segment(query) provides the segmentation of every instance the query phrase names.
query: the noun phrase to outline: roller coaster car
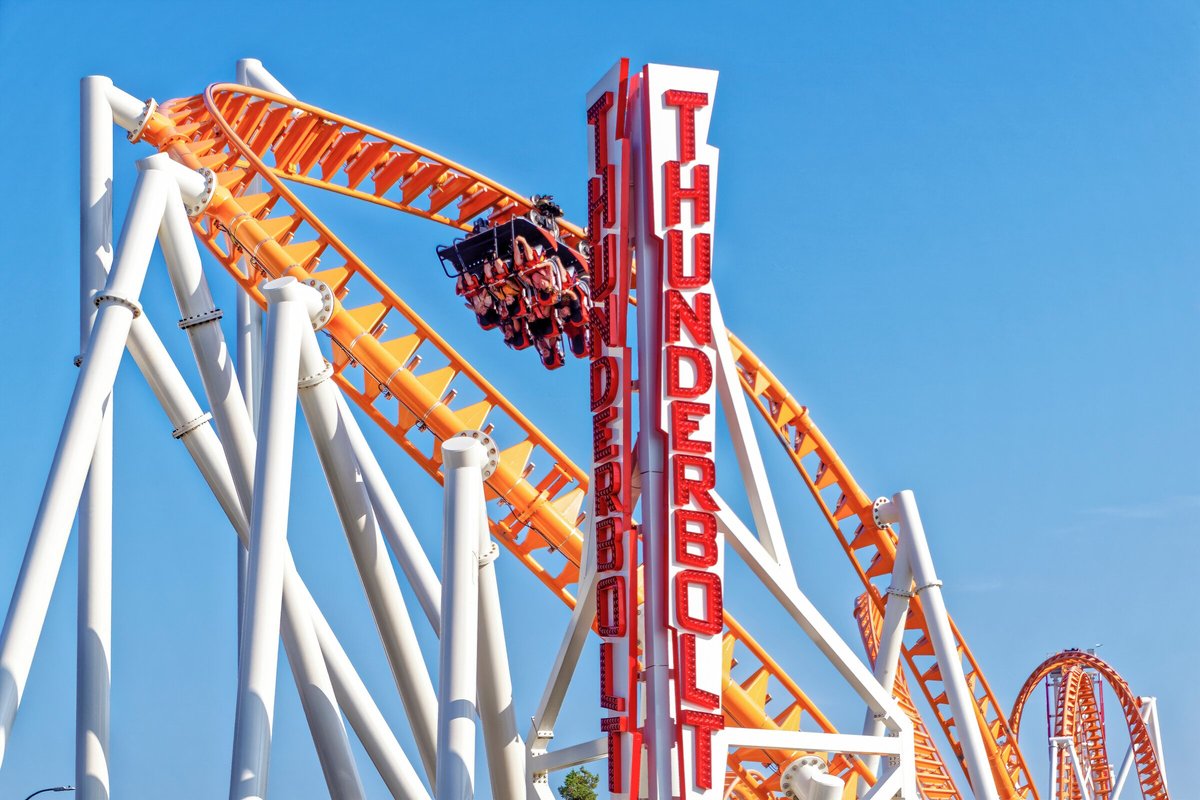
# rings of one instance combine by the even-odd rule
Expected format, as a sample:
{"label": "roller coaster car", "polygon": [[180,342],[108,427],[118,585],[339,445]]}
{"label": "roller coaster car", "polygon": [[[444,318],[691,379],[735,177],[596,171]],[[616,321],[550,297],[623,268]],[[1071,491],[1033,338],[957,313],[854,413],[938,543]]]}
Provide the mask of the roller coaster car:
{"label": "roller coaster car", "polygon": [[[444,274],[456,280],[456,291],[475,313],[477,322],[484,330],[500,327],[507,345],[518,350],[534,346],[546,368],[556,369],[564,364],[562,341],[565,334],[572,354],[581,358],[588,355],[589,286],[587,260],[582,254],[557,239],[553,232],[561,212],[551,203],[542,202],[528,217],[517,217],[493,227],[480,221],[467,237],[436,249]],[[533,249],[534,257],[523,254],[517,267],[519,239]]]}

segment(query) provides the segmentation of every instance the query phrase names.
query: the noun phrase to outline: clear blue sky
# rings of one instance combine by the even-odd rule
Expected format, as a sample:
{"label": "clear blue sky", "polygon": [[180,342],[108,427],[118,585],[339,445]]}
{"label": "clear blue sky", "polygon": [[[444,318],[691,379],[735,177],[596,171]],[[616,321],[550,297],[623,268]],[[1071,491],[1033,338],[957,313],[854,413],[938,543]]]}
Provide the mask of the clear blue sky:
{"label": "clear blue sky", "polygon": [[[0,103],[4,113],[0,245],[5,261],[10,358],[0,397],[5,480],[0,485],[0,603],[7,605],[76,373],[78,78],[100,72],[139,98],[188,96],[232,75],[237,57],[258,56],[299,97],[418,142],[525,192],[555,192],[572,218],[583,218],[583,94],[617,57],[720,69],[712,141],[722,149],[715,268],[726,319],[811,411],[867,492],[917,491],[951,609],[1006,706],[1031,669],[1053,650],[1098,644],[1139,693],[1158,695],[1174,796],[1200,795],[1185,754],[1200,752],[1194,581],[1199,529],[1197,388],[1200,236],[1200,12],[1190,3],[792,4],[611,4],[607,21],[573,6],[359,3],[335,11],[316,4],[4,3],[0,2]],[[112,783],[117,797],[213,798],[226,791],[235,681],[233,536],[129,361],[118,382]],[[472,326],[432,256],[446,229],[332,199],[316,207],[351,246],[582,464],[590,445],[579,364],[550,375]],[[0,780],[0,799],[72,780],[75,554],[71,545]],[[300,567],[396,729],[404,719],[307,436],[300,430],[291,538]],[[849,609],[859,585],[776,446],[764,443],[802,586],[850,642],[858,642]],[[502,558],[501,575],[521,720],[531,715],[566,615],[529,576]],[[862,724],[856,701],[738,571],[731,569],[730,603],[841,726]],[[324,789],[286,666],[279,684],[273,797],[319,797]],[[378,435],[373,439],[436,564],[439,559],[440,498],[433,484]],[[143,299],[180,364],[190,360],[157,256]],[[595,653],[589,650],[559,743],[594,737]],[[117,144],[116,209],[123,215],[140,147]],[[1044,744],[1036,699],[1024,747],[1043,778]],[[219,304],[233,308],[232,284],[212,265]],[[372,797],[383,787],[363,769]]]}

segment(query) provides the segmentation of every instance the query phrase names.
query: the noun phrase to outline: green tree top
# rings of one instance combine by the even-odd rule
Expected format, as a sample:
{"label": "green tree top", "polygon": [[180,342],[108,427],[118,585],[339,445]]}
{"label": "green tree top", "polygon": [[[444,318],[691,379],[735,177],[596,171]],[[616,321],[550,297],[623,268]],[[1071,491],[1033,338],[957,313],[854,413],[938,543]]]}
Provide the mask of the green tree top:
{"label": "green tree top", "polygon": [[558,788],[558,792],[562,800],[597,800],[596,788],[599,780],[598,776],[581,767],[572,770],[567,773],[562,784]]}

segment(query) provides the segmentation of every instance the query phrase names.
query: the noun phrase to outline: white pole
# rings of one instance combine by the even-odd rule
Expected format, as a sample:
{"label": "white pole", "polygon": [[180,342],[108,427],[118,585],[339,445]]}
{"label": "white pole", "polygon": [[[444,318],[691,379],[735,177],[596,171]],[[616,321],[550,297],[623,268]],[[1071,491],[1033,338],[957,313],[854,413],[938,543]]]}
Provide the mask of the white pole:
{"label": "white pole", "polygon": [[1167,780],[1165,766],[1165,760],[1157,710],[1157,701],[1155,697],[1143,697],[1141,714],[1146,722],[1151,739],[1151,743],[1158,761],[1159,771],[1162,778],[1164,789],[1167,789]]}
{"label": "white pole", "polygon": [[[252,424],[257,424],[259,414],[262,360],[262,337],[263,315],[262,310],[246,291],[238,291],[236,298],[236,352],[237,374],[243,393]],[[239,540],[236,544],[236,554],[238,569],[238,639],[240,643],[244,606],[245,580],[247,551]],[[237,61],[236,79],[239,84],[250,85],[246,68],[246,59]],[[250,193],[260,192],[262,180],[257,175],[251,180]],[[246,274],[250,275],[254,268],[247,253],[241,257]]]}
{"label": "white pole", "polygon": [[305,600],[298,574],[285,568],[283,597],[282,634],[288,652],[296,654],[289,661],[332,800],[365,800],[365,792],[349,748],[349,743],[330,677]]}
{"label": "white pole", "polygon": [[921,595],[923,608],[931,640],[960,738],[964,763],[975,797],[981,800],[995,800],[998,796],[979,727],[974,699],[966,683],[961,657],[951,629],[940,582],[937,577],[914,495],[909,489],[893,495],[900,537],[908,539],[909,556],[917,593]]}
{"label": "white pole", "polygon": [[486,509],[480,504],[480,552],[484,554],[479,570],[478,694],[479,714],[483,729],[492,798],[521,798],[527,788],[525,746],[518,732],[512,682],[504,632],[498,585],[494,561],[500,549],[491,539]]}
{"label": "white pole", "polygon": [[[160,236],[164,259],[181,314],[180,326],[187,333],[223,447],[244,507],[250,509],[255,465],[255,435],[235,369],[219,324],[222,313],[215,306],[203,269],[191,225],[181,205],[164,215]],[[163,166],[181,167],[165,156]]]}
{"label": "white pole", "polygon": [[486,453],[478,442],[463,437],[443,441],[444,515],[442,602],[442,627],[438,692],[439,712],[437,747],[437,800],[471,800],[474,796],[479,597],[478,590],[481,509],[484,505],[482,470],[486,462]]}
{"label": "white pole", "polygon": [[245,58],[237,61],[237,72],[239,82],[250,87],[257,88],[283,96],[294,99],[293,95],[265,68],[259,59]]}
{"label": "white pole", "polygon": [[341,416],[341,423],[349,438],[361,475],[379,524],[401,568],[412,587],[435,633],[440,633],[440,604],[441,586],[440,581],[379,464],[342,394],[338,391],[336,395]]}
{"label": "white pole", "polygon": [[334,688],[339,705],[393,797],[415,800],[429,800],[429,795],[408,758],[400,746],[382,714],[323,616],[310,598],[313,621]]}
{"label": "white pole", "polygon": [[[668,800],[675,796],[671,753],[675,738],[672,714],[674,703],[670,689],[670,645],[665,624],[650,622],[667,619],[669,601],[664,578],[668,571],[667,533],[663,499],[665,443],[661,420],[657,419],[654,399],[661,397],[661,353],[641,346],[638,353],[640,432],[638,436],[638,465],[642,498],[642,536],[644,544],[644,574],[646,578],[644,613],[645,737],[647,753],[648,796],[650,800]],[[659,257],[649,237],[637,237],[638,286],[659,287],[662,279],[658,266]],[[662,322],[658,302],[647,302],[639,305],[637,313],[637,332],[639,342],[655,341]],[[641,114],[633,114],[633,165],[642,163],[643,138],[648,132],[641,130]],[[635,213],[650,217],[650,188],[639,183],[635,192],[637,201]],[[637,104],[631,97],[630,108],[638,108]]]}
{"label": "white pole", "polygon": [[[112,477],[112,394],[105,400],[102,424],[80,502],[78,514],[79,534],[75,782],[77,796],[83,800],[109,800],[108,772],[111,635]],[[96,313],[94,299],[106,282],[112,262],[112,243],[113,115],[106,96],[113,83],[106,77],[90,76],[81,80],[80,127],[80,224],[81,354],[85,350]]]}
{"label": "white pole", "polygon": [[266,798],[278,655],[283,583],[287,552],[287,533],[295,423],[297,382],[301,335],[311,322],[304,292],[311,292],[290,278],[267,283],[263,289],[271,309],[268,315],[262,425],[257,448],[251,524],[244,631],[241,654],[230,790],[230,800]]}
{"label": "white pole", "polygon": [[116,254],[115,264],[103,292],[96,298],[100,304],[27,548],[0,638],[0,756],[2,760],[44,621],[90,464],[103,424],[104,410],[116,376],[130,326],[140,309],[137,303],[153,247],[155,229],[170,196],[173,202],[181,202],[173,184],[165,177],[139,163],[140,172]]}
{"label": "white pole", "polygon": [[[183,442],[241,540],[249,542],[249,519],[242,507],[226,457],[211,425],[150,324],[143,315],[133,322],[129,343],[130,352],[175,428],[173,436]],[[285,568],[284,594],[298,593],[312,620],[338,701],[389,790],[395,797],[427,800],[428,795],[384,719],[296,571],[289,551]],[[307,658],[306,642],[285,640],[284,645],[290,661]],[[353,760],[347,742],[341,759]],[[289,604],[284,605],[284,617],[289,613]]]}
{"label": "white pole", "polygon": [[332,369],[322,354],[311,326],[302,336],[300,362],[300,401],[331,493],[396,683],[430,782],[436,785],[436,763],[437,699],[429,673],[421,654],[421,647],[362,481],[345,427],[339,424],[338,390],[330,380]]}
{"label": "white pole", "polygon": [[[887,693],[894,696],[894,686],[900,666],[900,659],[912,591],[913,574],[908,552],[907,537],[899,537],[897,542],[891,583],[888,589],[883,621],[873,673],[876,679]],[[881,527],[898,521],[894,513],[896,506],[892,503],[882,499],[875,504],[876,523]],[[864,727],[864,735],[879,736],[884,734],[883,720],[868,707]],[[866,756],[864,760],[867,767],[878,777],[882,757],[876,754]],[[859,781],[859,796],[869,789],[864,782]]]}
{"label": "white pole", "polygon": [[1059,798],[1061,794],[1058,787],[1059,775],[1059,760],[1061,744],[1057,737],[1052,737],[1050,741],[1050,770],[1049,797],[1055,798]]}

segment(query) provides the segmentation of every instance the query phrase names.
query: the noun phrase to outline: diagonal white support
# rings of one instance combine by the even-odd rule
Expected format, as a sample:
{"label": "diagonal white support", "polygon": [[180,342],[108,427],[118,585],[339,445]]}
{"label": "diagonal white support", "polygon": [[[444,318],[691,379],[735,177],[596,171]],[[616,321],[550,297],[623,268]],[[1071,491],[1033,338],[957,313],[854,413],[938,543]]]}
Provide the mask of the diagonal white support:
{"label": "diagonal white support", "polygon": [[[899,668],[912,591],[913,576],[909,559],[907,537],[901,537],[897,544],[891,583],[887,591],[887,597],[873,674],[884,690],[894,696],[894,686]],[[864,735],[881,735],[883,731],[882,721],[868,709],[864,725]],[[865,760],[866,765],[873,774],[879,775],[880,759],[877,755],[870,755]],[[860,795],[865,791],[866,787],[860,782],[859,787]]]}
{"label": "diagonal white support", "polygon": [[759,540],[768,554],[788,572],[793,571],[782,528],[744,392],[743,392],[717,297],[714,293],[711,300],[711,313],[716,353],[715,377],[721,405],[742,477]]}
{"label": "diagonal white support", "polygon": [[250,535],[244,629],[241,653],[229,800],[266,798],[276,683],[283,584],[287,554],[287,538],[301,337],[311,323],[302,288],[294,279],[281,279],[263,287],[269,303],[262,423],[257,449]]}
{"label": "diagonal white support", "polygon": [[367,441],[352,412],[341,393],[336,392],[341,424],[347,435],[378,522],[401,568],[412,587],[435,633],[440,634],[441,618],[440,603],[441,583]]}
{"label": "diagonal white support", "polygon": [[148,168],[143,161],[115,258],[115,264],[102,293],[97,296],[98,311],[21,568],[0,638],[0,763],[3,756],[36,649],[83,488],[101,430],[107,404],[133,320],[141,311],[137,302],[154,244],[156,227],[168,203],[180,203],[178,190],[168,177]]}
{"label": "diagonal white support", "polygon": [[772,559],[758,540],[733,513],[723,499],[717,498],[720,509],[717,513],[718,525],[730,537],[729,542],[759,579],[785,608],[802,629],[875,714],[879,714],[888,731],[900,734],[907,730],[911,736],[911,722],[890,694],[884,691],[872,674],[799,588],[793,575],[787,573]]}
{"label": "diagonal white support", "polygon": [[[175,429],[174,436],[184,444],[242,543],[249,542],[249,518],[241,504],[224,451],[211,425],[144,314],[133,322],[129,343],[130,352]],[[300,578],[288,552],[285,568],[284,595],[296,593],[311,618],[337,699],[392,796],[414,800],[428,800],[429,795],[328,624]],[[308,717],[323,764],[332,760],[344,765],[354,763],[348,744],[335,728],[322,726],[320,718]],[[289,661],[310,660],[306,641],[284,641]],[[285,602],[284,615],[292,614],[293,605]],[[332,721],[340,728],[340,718]]]}
{"label": "diagonal white support", "polygon": [[908,557],[917,593],[921,594],[929,635],[942,676],[962,748],[962,759],[976,797],[980,800],[997,800],[998,796],[991,765],[984,746],[978,711],[972,691],[966,682],[961,655],[951,627],[942,592],[942,585],[936,574],[925,533],[913,493],[908,489],[894,494],[892,500],[876,507],[876,514],[881,523],[897,523],[899,536],[906,540]]}
{"label": "diagonal white support", "polygon": [[[437,701],[430,675],[421,654],[420,644],[362,481],[346,428],[342,423],[337,398],[338,390],[330,380],[332,369],[322,355],[315,335],[310,326],[301,335],[300,372],[302,378],[299,397],[319,459],[345,534],[397,687],[401,697],[428,776],[435,783],[436,755]],[[297,289],[316,295],[312,288],[296,284]]]}
{"label": "diagonal white support", "polygon": [[289,662],[310,729],[330,794],[331,800],[365,800],[365,793],[354,759],[343,757],[350,754],[349,743],[334,689],[297,573],[285,565],[282,593],[283,607],[281,626],[285,649],[294,655]]}

